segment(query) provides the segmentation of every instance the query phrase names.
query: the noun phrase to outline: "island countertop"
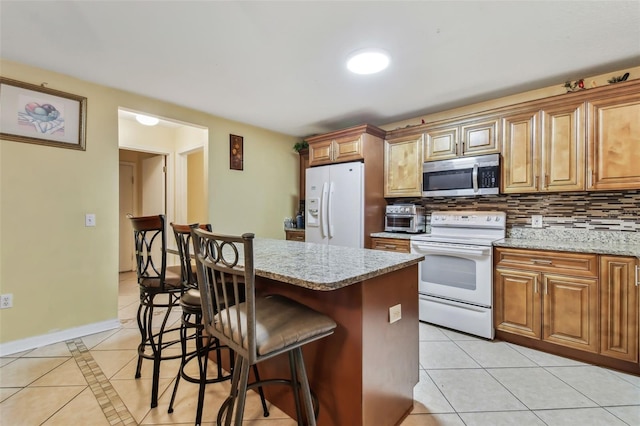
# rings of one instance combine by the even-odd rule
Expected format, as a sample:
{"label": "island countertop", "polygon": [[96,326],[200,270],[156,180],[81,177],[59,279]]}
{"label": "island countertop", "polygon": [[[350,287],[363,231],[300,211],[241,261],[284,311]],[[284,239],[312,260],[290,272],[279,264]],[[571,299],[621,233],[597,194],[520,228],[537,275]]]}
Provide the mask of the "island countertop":
{"label": "island countertop", "polygon": [[418,263],[424,259],[424,255],[387,252],[379,250],[353,248],[311,243],[273,239],[255,238],[254,243],[254,264],[256,276],[267,278],[294,285],[315,290],[328,291],[339,289],[372,278]]}

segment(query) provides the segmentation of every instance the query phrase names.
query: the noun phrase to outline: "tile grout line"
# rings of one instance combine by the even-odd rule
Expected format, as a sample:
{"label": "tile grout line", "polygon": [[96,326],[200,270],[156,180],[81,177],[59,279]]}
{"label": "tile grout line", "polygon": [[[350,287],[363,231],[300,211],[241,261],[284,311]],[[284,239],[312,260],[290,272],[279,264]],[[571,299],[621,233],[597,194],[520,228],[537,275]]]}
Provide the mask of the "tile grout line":
{"label": "tile grout line", "polygon": [[81,339],[75,339],[66,341],[67,346],[89,385],[89,386],[109,423],[114,426],[127,425],[136,425],[136,422],[124,403],[115,390],[108,379],[104,374]]}

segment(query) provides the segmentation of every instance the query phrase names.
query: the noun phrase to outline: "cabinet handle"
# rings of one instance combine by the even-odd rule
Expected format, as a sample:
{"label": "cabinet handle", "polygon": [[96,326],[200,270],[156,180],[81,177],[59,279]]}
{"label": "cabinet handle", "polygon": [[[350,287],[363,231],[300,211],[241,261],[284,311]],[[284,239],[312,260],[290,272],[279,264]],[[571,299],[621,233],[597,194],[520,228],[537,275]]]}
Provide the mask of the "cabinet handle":
{"label": "cabinet handle", "polygon": [[551,260],[533,259],[532,258],[532,263],[536,264],[540,264],[551,265],[553,261]]}
{"label": "cabinet handle", "polygon": [[545,174],[543,180],[543,188],[547,189],[548,187],[548,176],[549,175]]}
{"label": "cabinet handle", "polygon": [[547,295],[548,293],[548,289],[547,282],[545,279],[544,284],[544,294]]}
{"label": "cabinet handle", "polygon": [[636,265],[635,268],[635,284],[636,286],[640,286],[639,277],[640,279],[640,266],[638,265]]}
{"label": "cabinet handle", "polygon": [[465,153],[465,141],[461,141],[461,147],[462,149],[460,153],[459,154],[461,155]]}
{"label": "cabinet handle", "polygon": [[385,248],[394,249],[397,247],[396,245],[392,244],[385,244]]}
{"label": "cabinet handle", "polygon": [[534,294],[537,293],[538,293],[538,279],[536,278],[534,278]]}
{"label": "cabinet handle", "polygon": [[538,175],[534,176],[534,188],[536,188],[537,190],[538,186],[538,176],[536,176]]}

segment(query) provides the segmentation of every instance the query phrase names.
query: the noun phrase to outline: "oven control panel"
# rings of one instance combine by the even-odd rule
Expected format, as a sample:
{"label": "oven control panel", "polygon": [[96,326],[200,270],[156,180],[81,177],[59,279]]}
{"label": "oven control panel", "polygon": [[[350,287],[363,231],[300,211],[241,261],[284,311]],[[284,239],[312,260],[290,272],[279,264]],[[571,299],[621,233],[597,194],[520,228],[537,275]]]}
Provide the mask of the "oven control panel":
{"label": "oven control panel", "polygon": [[505,228],[506,214],[503,212],[494,211],[478,212],[467,212],[455,211],[453,212],[433,212],[431,215],[431,226],[452,226],[486,228]]}

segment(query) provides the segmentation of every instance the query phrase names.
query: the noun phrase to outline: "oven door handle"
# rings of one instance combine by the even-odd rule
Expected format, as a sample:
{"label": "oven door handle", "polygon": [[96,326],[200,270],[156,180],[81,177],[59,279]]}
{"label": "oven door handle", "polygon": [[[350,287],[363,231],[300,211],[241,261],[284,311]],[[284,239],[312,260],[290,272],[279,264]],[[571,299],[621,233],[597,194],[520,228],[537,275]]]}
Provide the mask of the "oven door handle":
{"label": "oven door handle", "polygon": [[487,251],[491,250],[489,247],[485,248],[472,249],[466,248],[437,247],[417,244],[414,244],[415,253],[420,254],[454,254],[469,255],[482,256],[487,254]]}

